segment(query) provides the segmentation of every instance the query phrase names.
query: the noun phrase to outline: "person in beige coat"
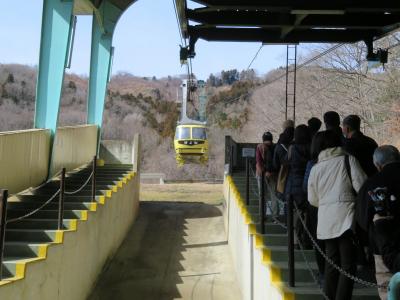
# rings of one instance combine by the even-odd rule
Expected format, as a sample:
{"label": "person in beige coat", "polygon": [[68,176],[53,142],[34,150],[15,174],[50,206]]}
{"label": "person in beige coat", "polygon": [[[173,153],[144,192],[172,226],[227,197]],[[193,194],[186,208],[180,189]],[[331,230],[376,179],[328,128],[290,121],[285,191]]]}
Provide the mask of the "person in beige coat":
{"label": "person in beige coat", "polygon": [[[310,204],[318,208],[318,214],[317,237],[325,242],[327,256],[336,264],[349,273],[354,275],[356,268],[356,250],[353,233],[351,229],[354,217],[354,209],[356,194],[364,182],[367,178],[356,158],[347,154],[341,146],[341,137],[335,132],[329,130],[317,133],[313,141],[317,150],[319,148],[318,163],[312,168],[308,182],[308,200]],[[354,282],[339,272],[327,262],[325,268],[324,293],[332,300],[344,300],[351,299]]]}

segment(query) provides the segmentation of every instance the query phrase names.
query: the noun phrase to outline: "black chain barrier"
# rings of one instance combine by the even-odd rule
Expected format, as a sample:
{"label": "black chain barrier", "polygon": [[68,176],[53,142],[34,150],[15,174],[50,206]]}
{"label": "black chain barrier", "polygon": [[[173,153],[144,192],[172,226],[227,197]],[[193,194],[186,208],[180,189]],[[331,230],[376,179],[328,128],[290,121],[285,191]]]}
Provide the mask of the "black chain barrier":
{"label": "black chain barrier", "polygon": [[387,289],[388,285],[380,285],[376,283],[370,282],[357,277],[349,273],[333,262],[325,253],[319,246],[308,229],[303,219],[300,214],[296,203],[293,201],[296,213],[305,231],[313,244],[313,245],[326,261],[338,271],[345,276],[353,281],[365,286],[370,287],[380,288]]}
{"label": "black chain barrier", "polygon": [[81,187],[74,191],[65,191],[65,194],[68,195],[73,195],[78,193],[83,190],[83,188],[87,186],[87,185],[90,181],[94,173],[93,174],[93,170],[85,182]]}
{"label": "black chain barrier", "polygon": [[[321,254],[324,259],[338,271],[345,276],[355,282],[368,287],[372,287],[376,288],[387,289],[388,285],[380,285],[376,283],[367,281],[351,274],[346,271],[332,261],[319,246],[310,232],[307,227],[304,220],[301,215],[297,205],[294,200],[293,202],[297,216],[308,237],[309,237],[312,243],[314,248]],[[295,233],[296,237],[298,241],[302,256],[313,279],[316,285],[319,286],[320,291],[325,300],[329,300],[329,297],[325,294],[318,281],[318,279],[314,271],[313,271],[310,263],[307,259],[304,248],[299,239],[296,232]],[[272,214],[271,216],[275,222],[283,228],[287,229],[287,226],[281,222]],[[268,180],[265,180],[270,196],[271,201],[274,196],[276,195],[272,195],[273,192],[269,183]],[[250,168],[253,178],[257,180],[254,170],[251,165]],[[254,189],[254,185],[251,185],[253,193],[259,197],[259,192]],[[266,203],[271,212],[273,212],[271,204],[267,200]],[[285,202],[277,198],[276,201],[281,205],[285,205]]]}
{"label": "black chain barrier", "polygon": [[[15,218],[7,220],[6,223],[11,223],[25,219],[33,215],[41,210],[46,206],[52,202],[60,193],[61,189],[58,189],[46,202],[36,209],[22,216]],[[93,175],[93,171],[84,184],[78,189],[74,191],[70,192],[65,191],[63,192],[67,195],[71,195],[79,193],[89,182]],[[42,187],[50,181],[50,180],[43,184],[39,187]],[[56,174],[56,176],[61,173],[61,171]]]}
{"label": "black chain barrier", "polygon": [[[266,202],[266,203],[268,207],[271,212],[271,216],[275,223],[285,229],[287,229],[287,226],[278,219],[273,214],[272,204],[267,201]],[[271,201],[272,201],[272,197],[275,197],[275,195],[273,195],[273,192],[269,182],[266,179],[265,181],[268,192],[269,192]],[[256,175],[252,166],[250,164],[250,169],[252,173],[253,178],[257,180],[257,179]],[[254,190],[254,186],[252,186],[253,193],[258,197],[260,196],[258,191],[256,190]],[[285,205],[285,203],[278,198],[276,197],[277,202],[282,205]]]}
{"label": "black chain barrier", "polygon": [[60,193],[60,189],[58,189],[55,194],[42,205],[38,208],[22,216],[15,218],[7,220],[6,223],[11,223],[22,220],[30,216],[31,216],[36,213],[42,209],[55,199],[59,194]]}

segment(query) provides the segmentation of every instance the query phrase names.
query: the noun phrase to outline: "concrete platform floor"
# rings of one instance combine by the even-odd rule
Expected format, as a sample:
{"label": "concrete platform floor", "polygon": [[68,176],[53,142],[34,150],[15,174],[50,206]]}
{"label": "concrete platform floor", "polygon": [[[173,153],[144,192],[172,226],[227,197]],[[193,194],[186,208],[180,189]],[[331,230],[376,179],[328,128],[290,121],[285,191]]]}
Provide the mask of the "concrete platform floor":
{"label": "concrete platform floor", "polygon": [[241,299],[225,234],[221,209],[222,205],[211,205],[203,203],[151,202],[141,202],[139,217],[131,229],[122,245],[113,259],[106,267],[91,295],[90,300],[110,299],[121,300],[158,300],[183,299],[206,300],[210,299],[237,300]]}

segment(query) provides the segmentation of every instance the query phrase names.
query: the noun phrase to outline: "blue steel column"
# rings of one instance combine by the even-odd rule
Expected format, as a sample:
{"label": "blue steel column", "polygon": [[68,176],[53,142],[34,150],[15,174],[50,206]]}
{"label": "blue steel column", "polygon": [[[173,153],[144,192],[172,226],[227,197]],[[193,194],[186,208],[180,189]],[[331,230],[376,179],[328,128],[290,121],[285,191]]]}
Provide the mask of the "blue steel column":
{"label": "blue steel column", "polygon": [[113,5],[108,1],[104,1],[93,18],[91,59],[88,98],[87,121],[88,124],[94,124],[98,126],[99,132],[98,143],[100,140],[100,131],[102,124],[104,106],[107,84],[110,76],[113,50],[112,45],[112,40],[115,27],[117,22],[123,11]]}
{"label": "blue steel column", "polygon": [[73,6],[74,0],[44,0],[43,9],[40,52],[39,63],[38,77],[36,95],[36,104],[34,126],[36,128],[43,128],[50,129],[53,137],[57,127],[59,106],[64,75],[65,66],[67,58],[72,25]]}

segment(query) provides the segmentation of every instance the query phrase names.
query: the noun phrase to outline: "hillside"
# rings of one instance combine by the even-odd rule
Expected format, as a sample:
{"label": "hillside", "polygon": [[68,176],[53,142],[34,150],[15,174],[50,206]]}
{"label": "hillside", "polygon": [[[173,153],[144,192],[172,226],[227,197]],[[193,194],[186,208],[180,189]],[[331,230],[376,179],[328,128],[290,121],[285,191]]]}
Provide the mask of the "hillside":
{"label": "hillside", "polygon": [[[221,178],[223,171],[224,141],[221,137],[228,135],[239,141],[258,142],[264,130],[271,130],[277,139],[284,118],[285,90],[285,79],[274,80],[284,73],[283,67],[272,71],[262,78],[256,76],[254,71],[240,73],[235,70],[223,72],[218,76],[211,75],[207,83],[208,104],[207,109],[209,128],[210,152],[210,161],[207,166],[187,165],[182,168],[176,166],[173,147],[173,139],[176,122],[179,116],[179,108],[177,104],[177,93],[182,79],[177,77],[159,78],[144,78],[125,73],[118,74],[112,78],[107,94],[102,135],[103,139],[132,139],[135,133],[140,133],[143,138],[142,148],[143,154],[142,168],[144,172],[165,172],[168,179],[188,179]],[[353,113],[359,114],[363,118],[364,131],[381,143],[390,143],[400,146],[400,93],[398,87],[400,83],[400,50],[392,50],[389,63],[385,67],[385,71],[378,69],[369,70],[365,60],[362,46],[356,44],[343,47],[328,55],[324,59],[300,69],[297,74],[297,124],[304,123],[311,116],[321,117],[326,110],[336,110],[343,116]],[[36,72],[35,68],[19,65],[0,65],[0,131],[32,128],[34,107]],[[68,73],[65,78],[59,121],[61,125],[85,124],[87,88],[87,78]],[[196,113],[198,104],[195,98],[189,111]]]}
{"label": "hillside", "polygon": [[[173,147],[173,139],[175,128],[179,115],[179,111],[177,103],[177,92],[181,83],[181,78],[171,77],[158,79],[154,78],[143,78],[124,73],[113,76],[109,86],[106,99],[102,135],[102,139],[119,139],[132,140],[135,133],[140,133],[143,138],[142,146],[143,156],[142,168],[144,172],[157,172],[161,170],[165,173],[169,179],[184,179],[188,177],[199,179],[221,177],[223,162],[220,158],[223,152],[223,145],[211,148],[211,159],[216,158],[217,163],[212,162],[207,166],[186,166],[178,169],[176,165]],[[36,68],[20,65],[0,65],[0,131],[14,130],[32,128],[33,124],[35,102]],[[60,126],[84,124],[86,115],[87,79],[73,74],[66,74],[63,89],[59,120]],[[220,130],[210,130],[210,136],[211,144],[218,140]]]}

